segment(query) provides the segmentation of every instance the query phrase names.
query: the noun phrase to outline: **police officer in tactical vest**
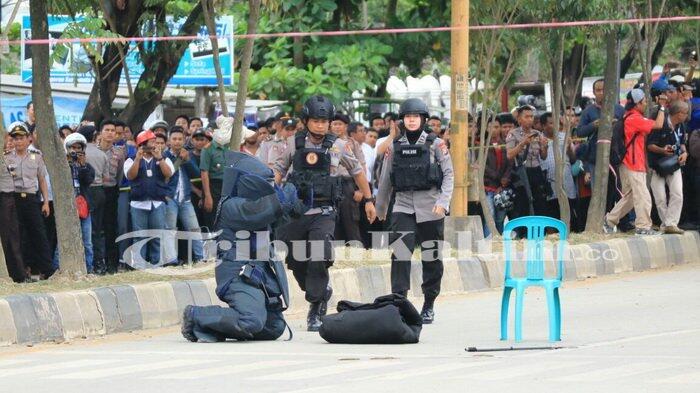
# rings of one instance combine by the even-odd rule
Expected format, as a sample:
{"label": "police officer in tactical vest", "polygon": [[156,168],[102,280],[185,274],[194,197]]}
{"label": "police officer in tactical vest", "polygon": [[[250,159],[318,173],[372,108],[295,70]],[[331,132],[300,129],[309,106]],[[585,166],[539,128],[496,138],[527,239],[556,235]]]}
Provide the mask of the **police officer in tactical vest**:
{"label": "police officer in tactical vest", "polygon": [[[341,193],[341,185],[337,170],[341,165],[350,173],[362,194],[365,202],[365,212],[370,222],[374,221],[376,214],[371,192],[362,167],[353,154],[350,145],[329,132],[330,122],[335,112],[334,105],[324,96],[314,96],[306,101],[302,113],[305,130],[295,134],[294,141],[274,165],[275,181],[279,184],[292,165],[292,172],[288,175],[287,182],[295,185],[299,197],[309,209],[304,216],[294,221],[279,231],[278,235],[280,239],[286,242],[288,248],[287,263],[310,305],[307,321],[308,331],[318,331],[321,324],[320,317],[325,315],[332,290],[330,286],[328,269],[333,263],[332,244],[336,222],[336,209]],[[303,257],[294,250],[293,244],[303,240],[306,249]],[[316,255],[314,243],[322,242],[323,246],[322,255]]]}
{"label": "police officer in tactical vest", "polygon": [[391,278],[392,292],[406,296],[410,287],[411,257],[416,245],[420,246],[423,271],[423,281],[422,288],[424,300],[421,316],[425,325],[434,321],[434,302],[439,293],[443,271],[443,264],[441,258],[441,243],[444,239],[444,217],[449,208],[453,190],[454,178],[452,162],[445,142],[431,133],[426,125],[429,114],[426,104],[419,99],[407,99],[400,107],[399,136],[386,151],[378,185],[377,204],[378,217],[383,220],[386,216],[392,193],[396,192],[391,219],[391,232],[392,255]]}

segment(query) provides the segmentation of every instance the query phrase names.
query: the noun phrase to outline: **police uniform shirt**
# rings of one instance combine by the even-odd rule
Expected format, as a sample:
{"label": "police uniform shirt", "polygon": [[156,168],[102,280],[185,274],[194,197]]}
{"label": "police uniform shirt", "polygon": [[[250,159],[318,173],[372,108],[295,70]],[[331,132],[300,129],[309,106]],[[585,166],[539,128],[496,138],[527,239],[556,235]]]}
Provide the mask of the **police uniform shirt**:
{"label": "police uniform shirt", "polygon": [[294,143],[293,137],[287,138],[277,138],[275,135],[275,138],[263,142],[257,152],[256,157],[261,160],[264,164],[273,169],[275,163],[280,156],[283,155],[287,148]]}
{"label": "police uniform shirt", "polygon": [[[525,167],[533,168],[541,166],[541,161],[540,152],[541,148],[539,139],[543,134],[539,131],[532,129],[526,135],[521,126],[510,131],[506,138],[506,145],[507,149],[514,149],[525,137],[534,132],[538,134],[533,141],[527,146],[522,149],[517,156],[517,160],[518,164],[525,163]],[[526,150],[527,152],[527,156],[525,156]]]}
{"label": "police uniform shirt", "polygon": [[[443,175],[441,190],[434,187],[428,190],[410,191],[401,191],[396,193],[393,212],[409,214],[415,214],[417,223],[438,220],[445,217],[434,214],[432,211],[435,206],[440,206],[448,212],[454,185],[454,175],[452,161],[446,143],[437,137],[430,147],[430,155],[431,163],[439,162]],[[393,189],[391,181],[391,176],[393,157],[393,142],[384,155],[381,173],[379,177],[376,201],[377,216],[386,216]],[[429,133],[422,132],[416,143],[417,146],[424,144]],[[407,137],[403,134],[397,141],[402,144],[409,144]]]}
{"label": "police uniform shirt", "polygon": [[5,154],[3,157],[2,167],[0,167],[0,193],[10,193],[14,192],[14,181],[5,161]]}
{"label": "police uniform shirt", "polygon": [[85,152],[87,163],[93,167],[95,171],[95,178],[93,182],[90,186],[103,186],[103,181],[105,180],[109,181],[110,176],[109,169],[109,160],[106,154],[93,143],[88,143]]}
{"label": "police uniform shirt", "polygon": [[15,175],[13,178],[15,192],[24,193],[36,193],[39,188],[39,184],[38,180],[40,176],[47,177],[46,166],[40,153],[27,151],[23,157],[18,156],[14,150],[5,156],[6,163],[9,169],[13,170]]}
{"label": "police uniform shirt", "polygon": [[[330,169],[330,176],[334,177],[339,176],[339,167],[345,168],[352,177],[364,171],[358,160],[353,153],[350,145],[345,141],[338,138],[329,150],[331,160]],[[274,171],[285,177],[289,170],[293,162],[294,154],[296,150],[293,137],[291,137],[289,146],[276,162],[273,167]],[[307,135],[305,142],[305,148],[322,148],[322,143],[316,144],[310,141],[310,139]],[[316,214],[322,211],[318,208],[308,210],[306,215]]]}
{"label": "police uniform shirt", "polygon": [[209,147],[208,147],[202,151],[200,166],[201,171],[207,171],[210,179],[223,180],[223,174],[226,161],[225,154],[228,150],[227,146],[223,146],[214,141],[212,141]]}
{"label": "police uniform shirt", "polygon": [[126,152],[124,146],[119,146],[113,145],[105,150],[100,149],[106,156],[108,160],[108,179],[104,183],[104,187],[113,187],[120,183],[123,175],[122,169],[126,158]]}
{"label": "police uniform shirt", "polygon": [[[365,160],[364,153],[360,145],[354,139],[348,138],[343,140],[346,144],[346,148],[349,148],[354,156],[358,161],[360,165],[363,169],[366,168],[366,164]],[[338,168],[338,172],[339,176],[346,178],[353,177],[346,168],[342,166]]]}

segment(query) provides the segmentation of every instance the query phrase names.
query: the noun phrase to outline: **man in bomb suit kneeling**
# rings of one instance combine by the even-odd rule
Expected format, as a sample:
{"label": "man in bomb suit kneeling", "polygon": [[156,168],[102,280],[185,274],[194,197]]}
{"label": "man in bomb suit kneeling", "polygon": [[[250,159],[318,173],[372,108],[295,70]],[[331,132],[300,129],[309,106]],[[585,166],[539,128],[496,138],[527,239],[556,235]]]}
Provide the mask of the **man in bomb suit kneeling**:
{"label": "man in bomb suit kneeling", "polygon": [[[280,337],[287,326],[282,313],[289,305],[289,288],[283,263],[277,258],[271,243],[271,234],[274,229],[293,217],[303,214],[303,204],[297,199],[295,187],[290,185],[280,188],[273,185],[273,171],[254,157],[238,152],[228,152],[222,192],[222,199],[218,207],[216,222],[216,229],[221,231],[219,238],[218,264],[215,270],[217,296],[230,307],[188,305],[184,311],[181,331],[185,338],[193,342],[211,342],[224,341],[229,338],[239,340],[274,340]],[[231,249],[222,250],[224,244],[232,244]]]}

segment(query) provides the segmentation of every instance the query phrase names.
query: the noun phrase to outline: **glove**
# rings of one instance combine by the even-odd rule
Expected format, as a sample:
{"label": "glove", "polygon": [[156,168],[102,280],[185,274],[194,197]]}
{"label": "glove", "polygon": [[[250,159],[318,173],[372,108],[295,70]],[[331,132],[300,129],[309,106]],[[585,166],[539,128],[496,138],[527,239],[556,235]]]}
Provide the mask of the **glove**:
{"label": "glove", "polygon": [[283,214],[293,218],[301,217],[308,209],[297,196],[296,188],[292,183],[287,183],[281,187],[275,184],[275,191],[282,207]]}

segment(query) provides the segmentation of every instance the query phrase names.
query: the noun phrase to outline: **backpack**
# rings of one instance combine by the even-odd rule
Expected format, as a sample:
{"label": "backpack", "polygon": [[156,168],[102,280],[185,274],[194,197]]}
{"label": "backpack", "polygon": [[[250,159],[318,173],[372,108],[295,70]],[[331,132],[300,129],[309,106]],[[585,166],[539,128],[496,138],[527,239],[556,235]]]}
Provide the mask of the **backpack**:
{"label": "backpack", "polygon": [[624,127],[626,120],[629,115],[626,115],[622,121],[615,122],[613,126],[609,163],[615,167],[621,165],[625,157],[630,146],[632,146],[639,133],[635,133],[632,137],[629,143],[625,144],[625,136]]}

